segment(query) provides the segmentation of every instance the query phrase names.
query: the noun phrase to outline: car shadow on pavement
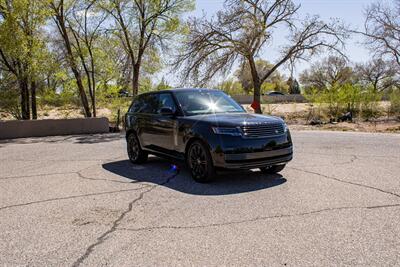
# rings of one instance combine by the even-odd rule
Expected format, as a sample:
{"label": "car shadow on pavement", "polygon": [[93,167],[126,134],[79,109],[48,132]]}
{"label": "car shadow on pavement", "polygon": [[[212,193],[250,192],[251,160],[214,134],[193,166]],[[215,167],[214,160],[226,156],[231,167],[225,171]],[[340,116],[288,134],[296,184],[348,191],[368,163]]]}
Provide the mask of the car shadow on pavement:
{"label": "car shadow on pavement", "polygon": [[47,143],[53,144],[62,143],[85,144],[92,144],[112,142],[114,141],[123,140],[124,136],[124,133],[104,133],[102,134],[91,134],[73,135],[57,136],[35,137],[20,138],[12,139],[8,139],[0,140],[0,144],[26,144]]}
{"label": "car shadow on pavement", "polygon": [[74,143],[81,144],[91,144],[102,143],[111,142],[123,139],[125,135],[121,133],[106,133],[104,134],[98,134],[84,135],[77,137],[74,141]]}
{"label": "car shadow on pavement", "polygon": [[[177,163],[155,157],[151,157],[146,164],[138,165],[134,165],[128,160],[117,161],[103,164],[102,167],[106,170],[112,173],[135,181],[155,184],[164,186],[177,191],[189,194],[198,195],[223,195],[236,194],[266,189],[278,186],[284,184],[287,180],[279,174],[270,175],[264,174],[259,171],[245,171],[223,172],[216,176],[213,182],[205,184],[195,182],[191,177],[189,171],[185,168],[183,163]],[[171,166],[175,163],[180,170],[179,175],[175,175],[174,170]]]}

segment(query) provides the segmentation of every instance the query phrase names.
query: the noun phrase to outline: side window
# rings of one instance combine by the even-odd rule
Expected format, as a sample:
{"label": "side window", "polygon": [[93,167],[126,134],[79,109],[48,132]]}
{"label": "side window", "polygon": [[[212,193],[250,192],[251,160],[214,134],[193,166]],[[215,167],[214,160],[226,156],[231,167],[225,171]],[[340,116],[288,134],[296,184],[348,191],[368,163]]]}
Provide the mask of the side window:
{"label": "side window", "polygon": [[174,100],[171,94],[169,93],[163,93],[159,94],[158,104],[158,108],[157,112],[159,113],[161,108],[170,108],[174,113],[176,110],[176,105]]}
{"label": "side window", "polygon": [[142,95],[140,106],[141,106],[139,110],[138,111],[139,113],[156,114],[158,110],[158,96],[154,94],[145,94],[147,95]]}
{"label": "side window", "polygon": [[129,111],[133,113],[140,113],[155,114],[159,113],[160,109],[164,107],[168,107],[171,108],[175,113],[176,109],[176,106],[173,98],[171,94],[169,93],[164,93],[160,94],[147,94],[138,96],[133,102],[131,106]]}
{"label": "side window", "polygon": [[136,113],[138,112],[142,104],[141,103],[141,97],[139,96],[134,99],[132,104],[129,110],[129,112]]}

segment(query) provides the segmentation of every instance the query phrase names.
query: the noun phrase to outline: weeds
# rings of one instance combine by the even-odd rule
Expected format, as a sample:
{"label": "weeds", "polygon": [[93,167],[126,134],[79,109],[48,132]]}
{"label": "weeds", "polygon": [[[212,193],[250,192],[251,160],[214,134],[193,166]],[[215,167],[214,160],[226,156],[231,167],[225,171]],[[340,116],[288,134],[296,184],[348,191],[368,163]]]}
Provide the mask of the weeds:
{"label": "weeds", "polygon": [[341,116],[346,113],[350,113],[352,117],[358,116],[363,119],[367,119],[376,118],[381,113],[378,103],[382,98],[382,94],[376,91],[371,87],[364,88],[358,85],[344,84],[346,85],[335,85],[323,91],[315,89],[308,90],[305,95],[306,99],[312,103],[310,114],[311,118],[308,120],[326,117],[331,121],[338,121]]}

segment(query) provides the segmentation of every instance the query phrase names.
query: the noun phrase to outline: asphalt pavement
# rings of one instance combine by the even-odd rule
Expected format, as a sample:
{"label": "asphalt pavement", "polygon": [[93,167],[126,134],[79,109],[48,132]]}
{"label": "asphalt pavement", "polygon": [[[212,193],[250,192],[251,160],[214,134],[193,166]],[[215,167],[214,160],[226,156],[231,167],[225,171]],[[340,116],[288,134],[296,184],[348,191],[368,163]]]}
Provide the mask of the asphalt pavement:
{"label": "asphalt pavement", "polygon": [[385,134],[303,131],[293,133],[295,148],[294,160],[278,175],[265,175],[257,170],[223,173],[212,184],[197,184],[191,179],[187,170],[179,163],[180,171],[175,171],[167,160],[151,157],[147,164],[133,166],[127,159],[125,142],[122,135],[114,134],[21,139],[0,143],[0,266],[7,266],[195,266],[248,265],[269,266],[400,266],[400,135]]}

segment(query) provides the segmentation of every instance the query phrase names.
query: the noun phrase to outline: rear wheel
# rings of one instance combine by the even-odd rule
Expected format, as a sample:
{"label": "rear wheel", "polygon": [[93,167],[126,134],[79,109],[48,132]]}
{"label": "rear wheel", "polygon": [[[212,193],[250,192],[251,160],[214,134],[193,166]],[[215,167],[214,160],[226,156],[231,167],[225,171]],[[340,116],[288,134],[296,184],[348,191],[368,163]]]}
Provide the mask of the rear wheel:
{"label": "rear wheel", "polygon": [[264,173],[271,174],[275,174],[281,171],[285,168],[286,165],[284,164],[280,165],[274,165],[261,168],[259,169]]}
{"label": "rear wheel", "polygon": [[127,138],[127,150],[129,158],[129,160],[133,163],[137,164],[146,162],[149,154],[141,149],[139,141],[136,135],[136,134],[131,133]]}
{"label": "rear wheel", "polygon": [[210,182],[215,175],[215,171],[210,153],[207,147],[203,143],[199,141],[195,141],[190,145],[187,156],[187,163],[190,169],[193,179],[198,182],[203,183]]}

